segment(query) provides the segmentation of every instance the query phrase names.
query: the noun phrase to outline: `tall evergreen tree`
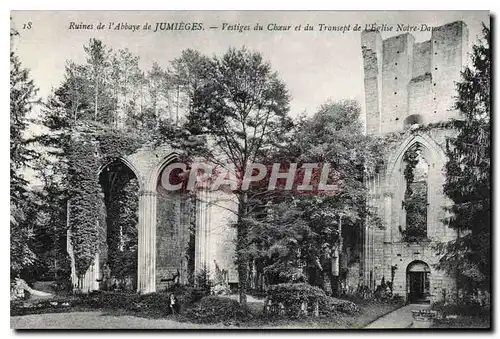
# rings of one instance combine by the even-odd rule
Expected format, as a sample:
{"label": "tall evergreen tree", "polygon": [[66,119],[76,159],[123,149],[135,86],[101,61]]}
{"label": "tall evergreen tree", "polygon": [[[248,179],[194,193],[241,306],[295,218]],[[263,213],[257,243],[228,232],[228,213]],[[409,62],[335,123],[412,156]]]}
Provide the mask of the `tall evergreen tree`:
{"label": "tall evergreen tree", "polygon": [[17,56],[11,51],[10,58],[10,171],[11,179],[10,184],[11,226],[11,274],[19,274],[23,269],[32,265],[35,259],[35,255],[30,246],[30,241],[33,234],[32,229],[26,216],[26,210],[30,204],[30,197],[27,193],[27,182],[24,176],[24,172],[29,163],[35,155],[34,151],[29,148],[26,134],[29,122],[28,115],[34,106],[38,101],[36,98],[37,89],[29,75],[29,71],[22,66]]}

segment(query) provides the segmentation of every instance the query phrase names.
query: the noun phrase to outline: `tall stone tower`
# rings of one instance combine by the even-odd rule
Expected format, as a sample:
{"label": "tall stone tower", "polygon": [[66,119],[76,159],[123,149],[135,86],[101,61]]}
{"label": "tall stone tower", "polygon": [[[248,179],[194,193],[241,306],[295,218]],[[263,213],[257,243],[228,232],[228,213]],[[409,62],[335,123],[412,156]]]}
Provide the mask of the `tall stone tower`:
{"label": "tall stone tower", "polygon": [[[440,221],[446,216],[444,208],[449,202],[443,194],[446,137],[455,133],[443,123],[451,119],[460,117],[460,113],[454,108],[455,85],[465,64],[468,50],[468,31],[465,23],[459,21],[433,28],[430,40],[417,43],[411,34],[403,34],[383,40],[379,32],[369,31],[362,32],[361,41],[364,65],[364,79],[366,110],[366,134],[386,138],[387,144],[384,159],[384,167],[376,173],[368,173],[366,180],[369,190],[369,204],[382,222],[383,227],[375,226],[374,222],[367,220],[364,231],[360,271],[361,283],[373,290],[384,281],[389,282],[394,293],[412,301],[428,301],[444,299],[454,288],[454,279],[433,267],[440,260],[433,247],[439,242],[450,240],[456,236],[454,232]],[[416,159],[411,180],[406,174],[407,160],[411,154]],[[418,192],[421,205],[409,207]]]}

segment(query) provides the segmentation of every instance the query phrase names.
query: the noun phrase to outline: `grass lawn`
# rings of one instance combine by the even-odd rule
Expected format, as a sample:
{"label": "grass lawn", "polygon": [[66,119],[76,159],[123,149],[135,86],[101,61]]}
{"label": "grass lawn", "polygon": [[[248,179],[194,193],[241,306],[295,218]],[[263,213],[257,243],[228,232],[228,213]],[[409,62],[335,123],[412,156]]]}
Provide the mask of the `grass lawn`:
{"label": "grass lawn", "polygon": [[401,303],[385,303],[372,300],[352,300],[362,309],[358,314],[350,315],[339,312],[332,316],[315,318],[311,317],[303,319],[273,318],[263,314],[263,302],[258,300],[247,303],[252,315],[248,320],[223,324],[196,324],[186,320],[181,316],[147,313],[122,309],[109,309],[74,306],[61,309],[42,309],[32,310],[26,314],[22,312],[14,312],[15,316],[11,316],[11,328],[162,328],[166,329],[173,328],[238,328],[269,329],[273,328],[344,329],[359,329],[380,317],[400,307]]}
{"label": "grass lawn", "polygon": [[461,317],[456,319],[449,319],[435,320],[431,328],[462,328],[487,329],[491,329],[491,317]]}
{"label": "grass lawn", "polygon": [[124,312],[114,311],[89,311],[85,312],[52,313],[42,314],[33,314],[22,316],[14,316],[10,318],[11,328],[16,329],[227,329],[232,328],[221,324],[202,324],[182,323],[170,318],[156,319],[147,318],[130,315]]}

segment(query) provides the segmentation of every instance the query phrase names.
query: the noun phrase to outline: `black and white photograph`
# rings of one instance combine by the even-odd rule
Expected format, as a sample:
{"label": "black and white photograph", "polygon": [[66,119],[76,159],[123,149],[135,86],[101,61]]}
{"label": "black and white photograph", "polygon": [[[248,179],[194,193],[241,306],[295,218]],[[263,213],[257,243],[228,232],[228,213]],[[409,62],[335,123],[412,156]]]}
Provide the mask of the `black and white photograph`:
{"label": "black and white photograph", "polygon": [[10,329],[250,330],[388,330],[492,329],[491,136],[491,19],[489,11],[225,11],[11,10],[10,19]]}

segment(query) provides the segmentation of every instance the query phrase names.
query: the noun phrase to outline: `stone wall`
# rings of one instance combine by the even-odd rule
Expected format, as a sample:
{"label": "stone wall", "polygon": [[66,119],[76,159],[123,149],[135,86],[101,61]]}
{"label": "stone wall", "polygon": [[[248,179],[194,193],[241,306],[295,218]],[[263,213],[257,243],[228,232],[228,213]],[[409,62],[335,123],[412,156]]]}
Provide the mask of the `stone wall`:
{"label": "stone wall", "polygon": [[426,123],[444,121],[450,118],[458,117],[458,113],[453,107],[455,91],[455,82],[460,79],[460,73],[466,61],[468,46],[468,31],[466,25],[460,21],[437,27],[432,31],[431,39],[423,42],[415,43],[414,37],[408,33],[382,40],[380,33],[376,32],[363,32],[361,41],[364,61],[366,114],[367,133],[375,135],[400,131],[404,129],[404,121],[409,115],[420,114]]}
{"label": "stone wall", "polygon": [[184,284],[188,282],[187,258],[187,254],[189,238],[189,223],[183,217],[187,211],[184,211],[185,201],[185,196],[178,193],[167,192],[159,187],[157,201],[157,215],[156,238],[157,242],[156,275],[156,290],[161,291],[173,283],[164,279],[171,279],[179,272],[178,282]]}
{"label": "stone wall", "polygon": [[232,224],[236,221],[237,203],[236,197],[231,194],[220,192],[200,192],[197,200],[199,220],[197,224],[196,251],[195,258],[196,256],[195,270],[198,272],[206,267],[210,272],[211,278],[213,278],[217,267],[228,272],[228,283],[238,283],[238,277],[235,262],[235,245],[236,231]]}
{"label": "stone wall", "polygon": [[[393,141],[387,145],[385,157],[385,168],[378,173],[370,173],[365,180],[369,190],[368,202],[383,221],[384,227],[380,229],[367,220],[364,231],[360,268],[362,283],[373,289],[384,279],[389,282],[394,271],[394,292],[407,298],[407,267],[416,260],[426,262],[430,269],[430,292],[434,301],[442,299],[444,294],[448,294],[454,289],[454,279],[435,269],[440,257],[436,252],[435,244],[455,239],[455,232],[441,222],[447,216],[444,207],[451,203],[443,193],[445,178],[444,168],[446,161],[445,151],[446,138],[454,135],[455,131],[442,128],[424,128],[413,130],[404,121],[418,121],[421,125],[442,122],[460,115],[453,107],[455,92],[455,82],[460,79],[460,73],[466,61],[468,34],[464,22],[455,22],[434,29],[430,40],[416,43],[410,33],[382,40],[378,32],[364,32],[362,36],[362,49],[364,61],[367,135],[393,136]],[[429,240],[418,243],[408,243],[402,240],[401,229],[406,229],[406,217],[403,203],[406,184],[403,173],[405,164],[402,160],[404,153],[414,144],[420,144],[428,166],[428,181],[427,236]]]}

